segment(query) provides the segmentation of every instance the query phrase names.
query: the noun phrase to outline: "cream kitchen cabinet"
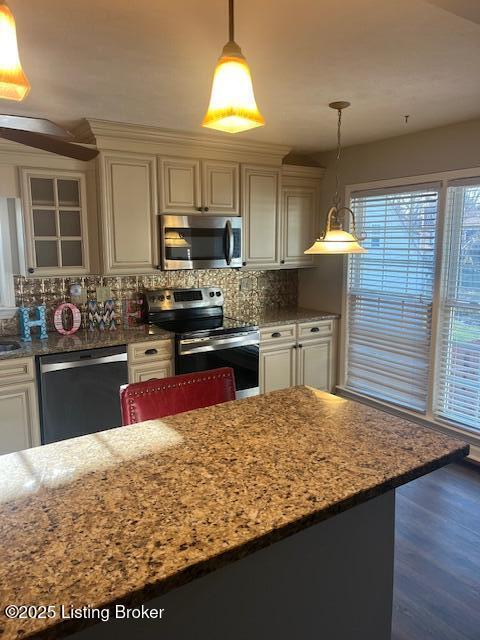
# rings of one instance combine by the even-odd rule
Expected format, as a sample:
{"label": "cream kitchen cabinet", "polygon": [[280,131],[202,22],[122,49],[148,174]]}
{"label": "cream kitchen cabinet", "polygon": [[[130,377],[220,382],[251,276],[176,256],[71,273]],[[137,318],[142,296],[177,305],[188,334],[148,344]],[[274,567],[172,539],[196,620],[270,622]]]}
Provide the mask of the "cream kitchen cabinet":
{"label": "cream kitchen cabinet", "polygon": [[318,235],[318,214],[320,194],[320,185],[324,170],[319,167],[310,167],[290,165],[282,165],[281,223],[281,259],[286,267],[305,267],[314,265],[314,257],[305,255],[304,251],[310,246]]}
{"label": "cream kitchen cabinet", "polygon": [[294,343],[267,347],[261,347],[260,352],[259,373],[261,393],[265,393],[294,386],[295,386],[297,377],[296,356],[297,345]]}
{"label": "cream kitchen cabinet", "polygon": [[280,168],[276,168],[248,165],[243,165],[242,170],[243,218],[244,240],[243,266],[251,269],[278,268],[281,263],[280,253],[281,247],[280,204]]}
{"label": "cream kitchen cabinet", "polygon": [[86,173],[43,169],[20,168],[22,206],[24,217],[26,260],[28,273],[37,276],[55,276],[88,274],[90,268],[87,211]]}
{"label": "cream kitchen cabinet", "polygon": [[314,264],[313,256],[304,254],[305,250],[313,243],[315,232],[315,221],[317,206],[317,190],[313,187],[294,187],[282,186],[282,248],[281,263],[290,267],[310,266]]}
{"label": "cream kitchen cabinet", "polygon": [[156,378],[163,378],[174,375],[173,352],[173,348],[171,340],[161,340],[157,341],[147,341],[128,345],[127,353],[128,361],[128,378],[130,383],[141,382]]}
{"label": "cream kitchen cabinet", "polygon": [[244,257],[243,266],[248,269],[271,269],[313,266],[314,261],[312,256],[307,256],[303,253],[312,243],[316,235],[317,217],[319,198],[319,187],[323,169],[315,167],[298,167],[291,165],[284,165],[280,168],[244,166],[242,172],[244,231]]}
{"label": "cream kitchen cabinet", "polygon": [[239,188],[239,164],[234,162],[170,157],[161,157],[158,164],[159,178],[159,212],[186,215],[204,213],[211,215],[240,215]]}
{"label": "cream kitchen cabinet", "polygon": [[336,341],[336,320],[322,320],[317,322],[283,325],[261,329],[260,356],[260,389],[262,393],[297,385],[305,385],[331,392],[335,387]]}
{"label": "cream kitchen cabinet", "polygon": [[33,358],[14,358],[0,361],[0,454],[5,454],[40,445],[40,432],[34,362]]}
{"label": "cream kitchen cabinet", "polygon": [[131,153],[108,153],[100,153],[98,161],[100,191],[101,225],[101,251],[104,275],[140,274],[152,272],[158,264],[157,229],[157,202],[156,157]]}
{"label": "cream kitchen cabinet", "polygon": [[297,384],[310,386],[325,391],[332,391],[334,386],[334,355],[333,351],[334,347],[334,342],[333,337],[328,337],[316,340],[306,340],[298,343],[297,356]]}

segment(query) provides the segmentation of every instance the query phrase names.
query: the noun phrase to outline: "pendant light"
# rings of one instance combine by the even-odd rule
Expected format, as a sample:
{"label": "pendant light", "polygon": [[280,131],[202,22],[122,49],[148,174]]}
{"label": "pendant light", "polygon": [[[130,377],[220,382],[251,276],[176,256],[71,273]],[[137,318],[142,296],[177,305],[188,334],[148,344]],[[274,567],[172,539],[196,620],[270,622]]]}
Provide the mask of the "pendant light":
{"label": "pendant light", "polygon": [[259,111],[255,100],[250,70],[239,46],[234,40],[234,0],[229,0],[229,40],[225,46],[215,68],[209,106],[203,121],[202,126],[230,133],[235,133],[265,125],[265,120]]}
{"label": "pendant light", "polygon": [[[328,211],[324,234],[314,242],[312,246],[303,253],[310,255],[333,254],[356,254],[365,253],[368,251],[360,245],[360,241],[366,236],[358,237],[355,232],[355,216],[353,212],[349,207],[340,207],[340,177],[339,173],[341,154],[341,130],[342,110],[351,105],[348,101],[331,102],[328,106],[338,112],[337,139],[336,172],[336,189],[332,207]],[[352,221],[352,233],[343,229],[341,220],[346,214],[350,214]]]}
{"label": "pendant light", "polygon": [[21,101],[25,98],[30,89],[29,81],[24,73],[20,62],[17,43],[15,19],[12,13],[6,4],[0,0],[0,98]]}

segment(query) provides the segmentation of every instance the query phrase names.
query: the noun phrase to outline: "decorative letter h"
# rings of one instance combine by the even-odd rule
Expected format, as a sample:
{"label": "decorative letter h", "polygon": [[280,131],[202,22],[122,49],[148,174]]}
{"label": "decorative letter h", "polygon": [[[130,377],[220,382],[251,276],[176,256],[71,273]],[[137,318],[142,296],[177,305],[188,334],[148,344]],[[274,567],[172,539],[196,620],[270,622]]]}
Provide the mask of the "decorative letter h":
{"label": "decorative letter h", "polygon": [[[19,307],[20,320],[20,324],[22,335],[22,341],[27,342],[32,341],[31,328],[36,326],[40,327],[40,332],[39,339],[48,339],[46,320],[46,309],[45,305],[39,305],[35,307]],[[34,320],[30,319],[30,312],[35,311],[36,319]]]}

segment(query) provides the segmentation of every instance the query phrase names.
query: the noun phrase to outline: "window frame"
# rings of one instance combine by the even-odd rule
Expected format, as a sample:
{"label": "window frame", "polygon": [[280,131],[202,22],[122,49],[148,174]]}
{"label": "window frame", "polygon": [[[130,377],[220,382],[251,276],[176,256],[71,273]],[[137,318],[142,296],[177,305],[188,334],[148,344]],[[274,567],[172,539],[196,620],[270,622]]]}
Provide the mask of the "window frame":
{"label": "window frame", "polygon": [[[2,197],[0,203],[0,320],[12,319],[18,311],[15,298],[15,292],[14,275],[26,275],[26,268],[24,250],[23,224],[20,198]],[[9,199],[13,202],[15,223],[13,227],[8,206]]]}
{"label": "window frame", "polygon": [[439,358],[437,357],[440,326],[440,313],[442,297],[442,284],[444,272],[444,244],[447,198],[447,188],[456,181],[475,180],[480,184],[480,167],[409,176],[346,185],[344,189],[344,201],[348,207],[354,192],[382,189],[413,188],[426,183],[440,182],[439,193],[436,238],[436,251],[431,330],[431,344],[426,409],[424,415],[381,400],[377,400],[345,388],[348,356],[348,326],[349,322],[348,311],[348,255],[343,256],[343,277],[340,327],[339,372],[337,389],[340,394],[366,403],[425,425],[461,438],[475,446],[474,456],[480,460],[480,433],[468,427],[459,425],[440,418],[434,415],[436,387],[435,382],[439,367]]}

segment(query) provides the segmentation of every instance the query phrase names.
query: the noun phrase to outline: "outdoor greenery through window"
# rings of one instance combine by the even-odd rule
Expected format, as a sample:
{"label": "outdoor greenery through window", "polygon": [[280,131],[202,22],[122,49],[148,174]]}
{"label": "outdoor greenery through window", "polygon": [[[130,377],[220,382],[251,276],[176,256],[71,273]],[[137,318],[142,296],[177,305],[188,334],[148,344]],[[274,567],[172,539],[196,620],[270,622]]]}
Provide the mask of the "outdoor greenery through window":
{"label": "outdoor greenery through window", "polygon": [[435,266],[435,240],[439,193],[438,186],[421,186],[414,190],[393,190],[353,194],[351,205],[355,213],[359,230],[368,236],[364,244],[369,253],[351,257],[348,284],[348,306],[349,328],[347,385],[351,389],[415,410],[425,411],[428,386],[428,372],[431,330],[431,319]]}
{"label": "outdoor greenery through window", "polygon": [[480,180],[478,185],[453,186],[448,189],[442,296],[438,351],[439,355],[438,382],[435,405],[436,415],[480,430]]}
{"label": "outdoor greenery through window", "polygon": [[480,433],[480,178],[460,181],[448,181],[378,190],[351,192],[350,205],[355,212],[359,232],[368,234],[365,244],[368,254],[349,256],[346,304],[346,368],[345,387],[349,390],[414,411],[428,418],[442,421]]}

